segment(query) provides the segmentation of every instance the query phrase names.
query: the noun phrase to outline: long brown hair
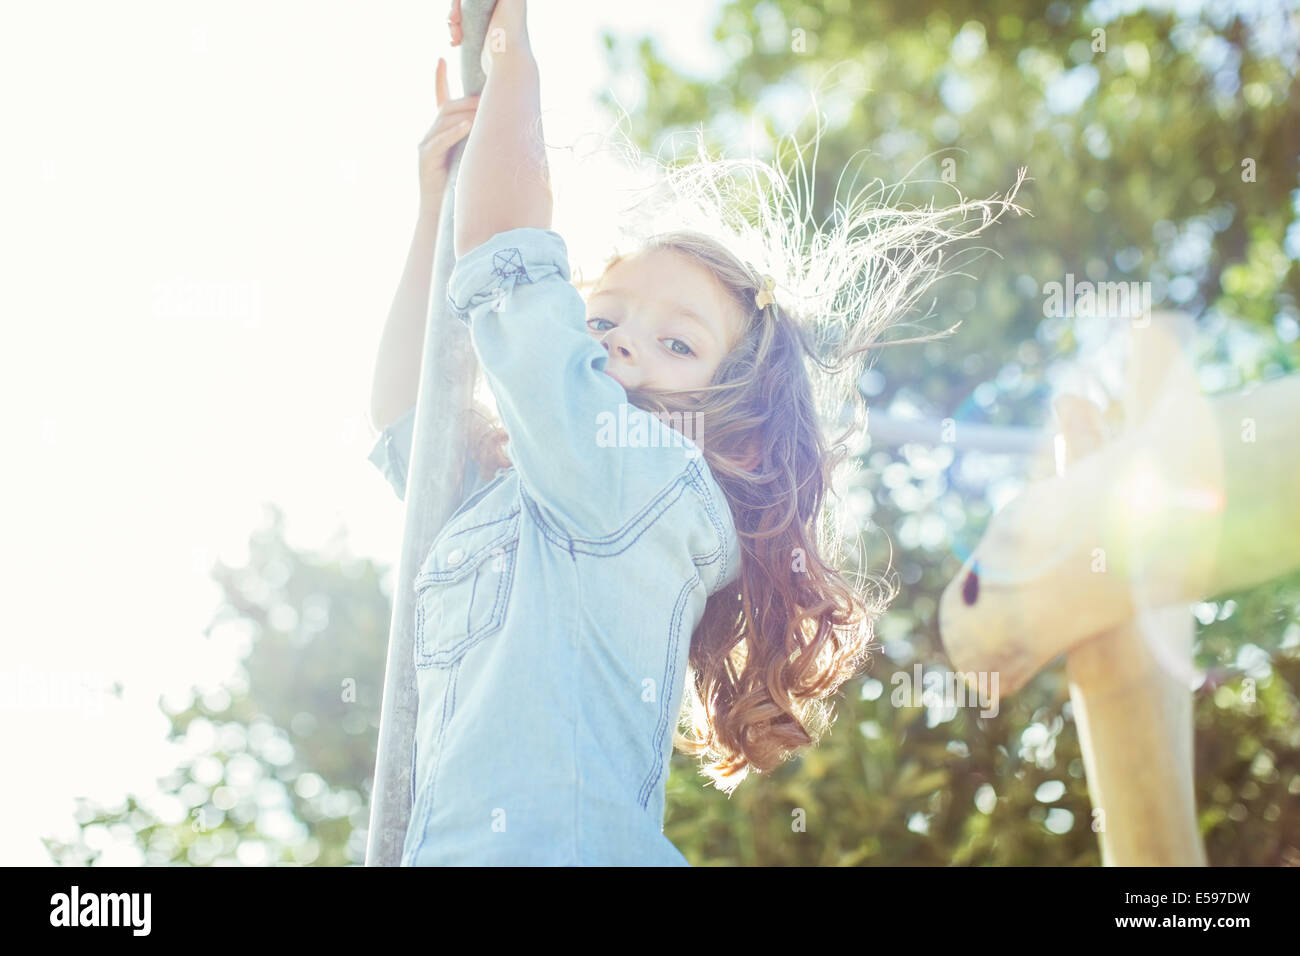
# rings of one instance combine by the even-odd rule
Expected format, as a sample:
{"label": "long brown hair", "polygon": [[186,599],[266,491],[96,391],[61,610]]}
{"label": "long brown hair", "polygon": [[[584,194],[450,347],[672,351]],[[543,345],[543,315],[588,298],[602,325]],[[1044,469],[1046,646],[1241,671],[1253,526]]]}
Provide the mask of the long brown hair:
{"label": "long brown hair", "polygon": [[682,717],[691,735],[675,734],[674,743],[680,750],[701,758],[701,767],[719,789],[733,790],[750,768],[770,771],[799,749],[815,743],[833,719],[825,701],[867,663],[874,622],[889,600],[864,601],[827,553],[830,542],[821,532],[824,499],[835,469],[849,452],[843,443],[827,448],[805,361],[823,364],[805,330],[776,301],[760,309],[754,301],[763,279],[716,240],[700,233],[682,230],[651,237],[643,248],[674,251],[705,267],[740,306],[746,318],[740,342],[722,360],[709,386],[685,394],[660,390],[628,390],[628,401],[672,422],[674,411],[696,426],[692,436],[729,503],[742,550],[738,580],[709,598],[690,645],[688,694]]}

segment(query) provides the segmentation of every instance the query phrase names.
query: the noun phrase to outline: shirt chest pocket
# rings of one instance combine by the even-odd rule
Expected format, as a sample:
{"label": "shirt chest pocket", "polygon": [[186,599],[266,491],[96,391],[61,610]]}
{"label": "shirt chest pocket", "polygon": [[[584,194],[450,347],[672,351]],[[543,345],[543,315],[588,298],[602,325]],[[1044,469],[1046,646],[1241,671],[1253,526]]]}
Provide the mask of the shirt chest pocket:
{"label": "shirt chest pocket", "polygon": [[516,507],[500,517],[484,519],[481,514],[467,513],[455,516],[435,540],[415,580],[415,664],[419,668],[452,666],[471,648],[500,629],[505,617],[514,576],[519,537],[520,510]]}

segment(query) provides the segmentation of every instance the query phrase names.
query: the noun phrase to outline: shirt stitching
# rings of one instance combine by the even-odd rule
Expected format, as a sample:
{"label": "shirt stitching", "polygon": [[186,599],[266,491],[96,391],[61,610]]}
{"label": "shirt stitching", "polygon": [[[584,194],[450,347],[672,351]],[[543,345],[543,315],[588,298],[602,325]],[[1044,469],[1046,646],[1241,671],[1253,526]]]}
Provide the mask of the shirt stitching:
{"label": "shirt stitching", "polygon": [[638,799],[643,809],[647,807],[652,792],[662,774],[664,761],[662,756],[663,740],[667,730],[669,704],[675,695],[678,648],[680,644],[682,629],[681,622],[685,607],[690,595],[702,581],[697,573],[682,585],[675,604],[670,626],[669,648],[665,663],[667,672],[660,690],[660,715],[652,741],[652,764],[638,792]]}
{"label": "shirt stitching", "polygon": [[[570,701],[570,720],[572,728],[571,744],[572,752],[571,759],[574,769],[573,843],[572,851],[575,864],[581,862],[579,833],[582,825],[583,816],[581,810],[583,799],[582,763],[579,757],[578,738],[578,715],[582,691],[578,689]],[[576,649],[579,642],[577,633],[576,619],[573,625],[574,632],[570,643],[575,659],[570,667],[575,676],[574,688],[581,688],[582,680],[582,663],[578,658]],[[583,603],[582,576],[577,573],[576,559],[570,547],[569,552],[571,570],[574,576],[576,599],[575,606],[581,608]]]}
{"label": "shirt stitching", "polygon": [[[432,815],[438,770],[441,762],[445,733],[455,709],[455,694],[458,663],[448,670],[447,684],[444,688],[438,733],[435,739],[428,780],[420,795],[423,799],[423,811],[419,823],[419,837],[411,853],[412,862],[417,858],[425,843],[428,833],[428,826]],[[412,825],[415,821],[409,821],[408,826]]]}

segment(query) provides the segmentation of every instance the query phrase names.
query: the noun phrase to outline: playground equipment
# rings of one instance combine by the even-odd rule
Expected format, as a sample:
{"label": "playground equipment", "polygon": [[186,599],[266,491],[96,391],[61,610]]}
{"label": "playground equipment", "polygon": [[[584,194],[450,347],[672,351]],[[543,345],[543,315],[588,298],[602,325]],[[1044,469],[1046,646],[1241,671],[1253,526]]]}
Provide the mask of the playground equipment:
{"label": "playground equipment", "polygon": [[958,672],[997,672],[1003,692],[1014,693],[1060,653],[1068,653],[1067,674],[1106,865],[1206,865],[1196,821],[1192,771],[1191,649],[1194,629],[1188,603],[1263,582],[1300,566],[1300,376],[1284,377],[1228,395],[1200,396],[1193,370],[1180,350],[1192,326],[1185,316],[1157,312],[1146,325],[1131,324],[1123,432],[1108,442],[1099,408],[1081,399],[1065,398],[1056,407],[1062,421],[1057,476],[1032,483],[992,518],[982,540],[944,591],[938,607],[942,643]]}
{"label": "playground equipment", "polygon": [[[418,701],[413,660],[414,574],[440,528],[454,509],[466,451],[466,433],[477,362],[466,327],[448,311],[446,299],[447,286],[453,266],[454,190],[464,145],[463,139],[452,149],[449,176],[441,209],[430,293],[430,314],[425,335],[406,494],[404,531],[393,602],[365,865],[399,865],[413,799],[413,750]],[[479,62],[494,0],[463,0],[461,13],[462,39],[460,60],[462,87],[467,96],[481,92],[486,79]]]}

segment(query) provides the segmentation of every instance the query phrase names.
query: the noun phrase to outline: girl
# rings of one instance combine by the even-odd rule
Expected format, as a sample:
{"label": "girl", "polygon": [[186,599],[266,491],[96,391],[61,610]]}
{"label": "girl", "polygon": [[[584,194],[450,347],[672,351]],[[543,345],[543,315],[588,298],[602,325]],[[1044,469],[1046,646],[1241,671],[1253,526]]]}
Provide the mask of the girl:
{"label": "girl", "polygon": [[[836,568],[836,533],[821,523],[823,499],[846,447],[827,448],[821,425],[857,396],[856,377],[840,374],[924,289],[935,273],[932,254],[956,235],[941,224],[951,212],[1012,206],[1008,199],[912,213],[851,206],[828,241],[818,234],[801,281],[794,280],[795,241],[778,208],[768,207],[752,226],[717,189],[708,161],[670,174],[679,214],[693,202],[700,227],[657,232],[611,260],[584,301],[571,281],[565,242],[552,229],[549,177],[540,128],[538,69],[528,41],[523,0],[497,0],[482,58],[487,80],[481,95],[447,103],[445,63],[438,66],[439,119],[422,147],[422,216],[376,364],[372,417],[383,433],[370,457],[403,497],[437,209],[449,148],[468,134],[456,187],[455,254],[447,301],[469,329],[501,422],[477,424],[458,509],[439,532],[416,578],[415,660],[419,690],[413,805],[402,864],[686,865],[686,860],[663,834],[664,786],[674,745],[696,756],[716,787],[731,792],[751,769],[767,772],[818,739],[831,722],[826,701],[866,663],[874,622],[894,594],[868,601]],[[734,251],[741,247],[785,277],[781,293],[825,321],[815,337],[777,299],[777,282]],[[690,737],[674,732],[683,703],[688,702]],[[837,366],[817,357],[828,342],[844,357]],[[459,43],[459,2],[452,3],[452,45]],[[731,245],[708,233],[708,224],[726,226]],[[823,372],[814,385],[805,357]]]}

